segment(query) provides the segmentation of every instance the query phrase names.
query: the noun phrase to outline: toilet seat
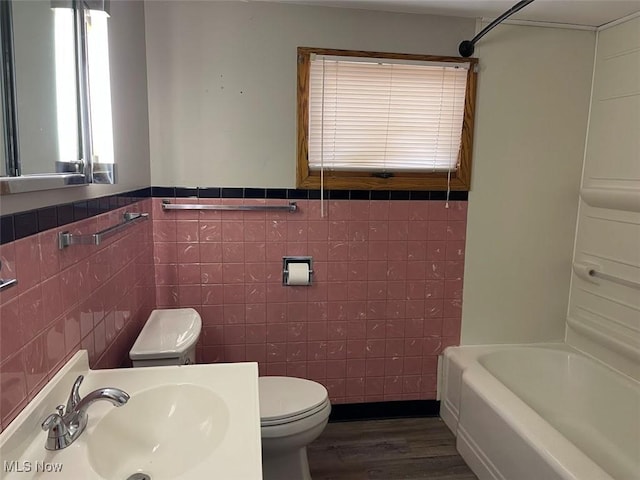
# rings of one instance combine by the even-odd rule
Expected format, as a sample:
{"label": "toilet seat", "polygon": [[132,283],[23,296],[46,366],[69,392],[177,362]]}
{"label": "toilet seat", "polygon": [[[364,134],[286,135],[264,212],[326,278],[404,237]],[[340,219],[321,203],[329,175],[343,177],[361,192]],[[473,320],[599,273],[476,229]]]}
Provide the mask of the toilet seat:
{"label": "toilet seat", "polygon": [[327,408],[329,401],[327,390],[319,383],[300,378],[271,376],[271,377],[259,377],[259,387],[261,422],[261,427],[277,426],[298,421],[313,415]]}
{"label": "toilet seat", "polygon": [[271,419],[261,419],[261,427],[270,427],[282,425],[302,420],[315,414],[327,408],[330,403],[328,399],[326,401],[319,405],[305,412],[295,415],[283,418]]}

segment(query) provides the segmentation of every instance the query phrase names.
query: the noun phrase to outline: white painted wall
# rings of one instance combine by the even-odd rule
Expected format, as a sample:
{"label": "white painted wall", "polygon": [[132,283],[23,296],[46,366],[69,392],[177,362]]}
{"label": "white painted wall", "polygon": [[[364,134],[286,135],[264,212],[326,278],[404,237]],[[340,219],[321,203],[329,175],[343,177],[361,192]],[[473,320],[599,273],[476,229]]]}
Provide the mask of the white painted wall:
{"label": "white painted wall", "polygon": [[[599,32],[588,138],[585,161],[579,219],[576,237],[575,260],[578,264],[588,263],[601,272],[640,284],[640,135],[640,16]],[[567,342],[597,357],[640,381],[640,294],[637,288],[605,280],[594,280],[587,276],[573,274],[567,321]]]}
{"label": "white painted wall", "polygon": [[500,25],[478,43],[476,54],[480,59],[472,185],[469,200],[463,305],[462,344],[539,342],[563,340],[580,179],[586,130],[593,63],[595,32],[512,25]]}
{"label": "white painted wall", "polygon": [[[463,313],[463,343],[525,342],[563,339],[579,187],[588,112],[595,32],[505,25],[486,36],[476,50],[481,62],[476,133],[473,188],[470,196],[467,259]],[[469,20],[290,5],[216,2],[148,2],[146,8],[152,179],[153,185],[277,187],[295,187],[295,48],[305,46],[455,55],[460,40],[474,36]]]}
{"label": "white painted wall", "polygon": [[475,20],[469,19],[267,3],[225,2],[174,2],[155,1],[146,3],[146,23],[152,178],[153,185],[295,188],[296,122],[296,47],[301,46],[444,55],[456,55],[459,41],[474,35]]}
{"label": "white painted wall", "polygon": [[7,214],[41,207],[103,196],[150,186],[150,178],[148,120],[144,9],[143,2],[136,0],[110,2],[109,36],[115,158],[118,171],[118,185],[91,185],[39,192],[0,196],[0,214]]}

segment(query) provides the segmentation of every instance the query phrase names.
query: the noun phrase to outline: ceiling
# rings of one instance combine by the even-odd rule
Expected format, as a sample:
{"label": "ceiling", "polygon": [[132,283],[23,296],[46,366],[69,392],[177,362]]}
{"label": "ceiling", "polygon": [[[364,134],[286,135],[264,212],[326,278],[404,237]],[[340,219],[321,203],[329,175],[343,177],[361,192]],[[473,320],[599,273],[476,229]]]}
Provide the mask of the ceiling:
{"label": "ceiling", "polygon": [[[317,5],[374,10],[454,16],[484,18],[495,18],[516,4],[518,0],[265,0],[287,3]],[[640,11],[640,0],[536,0],[510,18],[518,20],[559,23],[597,27],[626,16]]]}

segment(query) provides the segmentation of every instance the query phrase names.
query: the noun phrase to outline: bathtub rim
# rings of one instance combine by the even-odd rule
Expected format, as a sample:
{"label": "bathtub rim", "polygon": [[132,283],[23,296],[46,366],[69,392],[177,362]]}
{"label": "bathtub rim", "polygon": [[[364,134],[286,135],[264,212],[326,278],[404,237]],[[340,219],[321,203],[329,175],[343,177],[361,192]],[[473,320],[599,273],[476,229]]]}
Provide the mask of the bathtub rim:
{"label": "bathtub rim", "polygon": [[[547,349],[592,360],[602,368],[635,386],[640,385],[637,379],[620,371],[596,357],[565,343],[552,343],[479,345],[448,347],[443,353],[442,387],[441,398],[441,417],[457,437],[458,449],[468,463],[482,470],[483,478],[503,479],[499,469],[483,452],[475,438],[465,427],[463,423],[465,414],[461,413],[463,382],[476,384],[480,383],[479,389],[472,389],[476,395],[482,394],[482,399],[498,417],[532,448],[534,455],[538,455],[560,478],[577,480],[583,478],[612,480],[612,476],[548,422],[492,374],[480,362],[480,357],[497,351],[531,349]],[[505,398],[507,405],[506,410],[513,409],[519,414],[514,417],[510,411],[505,418]],[[555,446],[551,449],[556,456],[550,454],[544,444]],[[453,401],[448,394],[457,392],[458,398]],[[530,433],[532,422],[535,429],[533,437]],[[496,406],[495,391],[500,398]],[[449,385],[456,380],[460,381],[458,385]],[[458,370],[452,376],[450,369]],[[562,450],[559,455],[554,452],[558,449]]]}
{"label": "bathtub rim", "polygon": [[[480,364],[475,364],[464,370],[462,382],[488,405],[498,417],[533,449],[534,453],[562,478],[579,480],[588,478],[590,480],[613,480],[612,476],[590,458],[539,414]],[[466,409],[460,408],[459,430],[458,440],[475,446],[475,455],[479,455],[482,464],[489,460],[478,444],[477,439],[465,425]],[[553,455],[546,445],[553,445]],[[492,462],[490,462],[494,470],[499,471]]]}
{"label": "bathtub rim", "polygon": [[[437,396],[440,400],[440,416],[453,434],[457,436],[457,426],[459,419],[459,407],[460,401],[459,396],[463,371],[473,364],[481,365],[478,359],[481,355],[498,350],[506,350],[516,348],[537,348],[557,350],[567,353],[573,353],[587,358],[615,374],[636,385],[640,385],[640,380],[624,371],[620,370],[591,354],[564,342],[542,342],[538,343],[490,344],[449,346],[439,355],[438,386]],[[458,385],[452,385],[450,372],[452,368],[458,370]],[[453,396],[457,398],[452,401],[449,394],[450,389],[454,389]]]}
{"label": "bathtub rim", "polygon": [[[460,391],[463,371],[478,362],[478,357],[484,354],[499,350],[527,347],[547,348],[571,352],[576,350],[567,344],[560,342],[547,342],[545,343],[519,344],[492,344],[449,346],[443,351],[439,363],[443,366],[440,370],[441,377],[438,383],[439,387],[438,396],[441,402],[440,411],[440,416],[455,436],[457,436],[457,428],[459,420]],[[457,384],[450,384],[453,376],[459,376]],[[452,376],[450,373],[450,369],[458,370]],[[456,397],[452,401],[451,396]],[[449,395],[451,389],[453,394]]]}
{"label": "bathtub rim", "polygon": [[444,358],[454,358],[459,364],[465,368],[475,363],[479,363],[478,358],[486,353],[490,353],[496,350],[506,350],[516,348],[536,348],[556,350],[568,353],[573,353],[587,358],[593,361],[616,374],[621,376],[635,384],[640,385],[640,380],[636,378],[632,375],[605,362],[598,357],[573,345],[562,342],[543,342],[539,343],[490,344],[447,346],[440,355]]}

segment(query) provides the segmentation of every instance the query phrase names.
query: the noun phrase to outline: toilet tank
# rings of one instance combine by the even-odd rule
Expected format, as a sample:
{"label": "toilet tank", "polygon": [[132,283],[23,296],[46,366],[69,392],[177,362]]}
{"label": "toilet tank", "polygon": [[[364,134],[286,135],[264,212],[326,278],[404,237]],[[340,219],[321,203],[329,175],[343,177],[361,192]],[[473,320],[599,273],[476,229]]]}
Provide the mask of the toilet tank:
{"label": "toilet tank", "polygon": [[130,351],[129,355],[134,367],[158,366],[167,365],[181,365],[195,363],[195,349],[201,330],[202,323],[201,318],[197,311],[192,308],[183,308],[179,309],[157,309],[152,312]]}

